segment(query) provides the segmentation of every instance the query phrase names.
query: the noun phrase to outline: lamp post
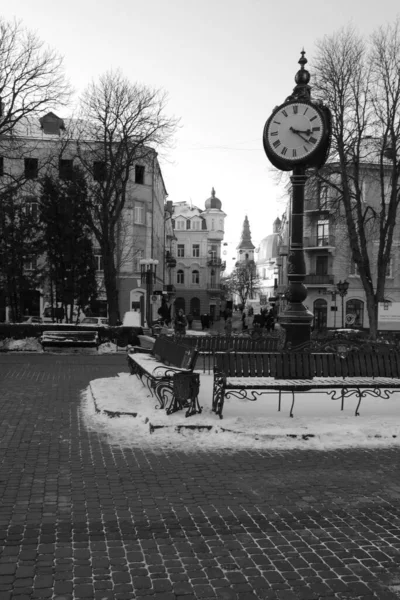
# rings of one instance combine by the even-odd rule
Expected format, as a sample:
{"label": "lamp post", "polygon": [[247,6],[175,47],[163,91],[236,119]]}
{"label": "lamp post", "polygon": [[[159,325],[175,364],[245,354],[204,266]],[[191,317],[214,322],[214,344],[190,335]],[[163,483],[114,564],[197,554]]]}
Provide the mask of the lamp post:
{"label": "lamp post", "polygon": [[146,313],[147,327],[151,327],[152,323],[151,304],[151,298],[153,285],[156,280],[156,269],[158,264],[158,260],[152,259],[140,259],[141,275],[141,282],[146,284]]}
{"label": "lamp post", "polygon": [[342,312],[342,330],[344,327],[344,297],[348,294],[349,282],[345,281],[339,281],[337,284],[337,291],[341,298]]}

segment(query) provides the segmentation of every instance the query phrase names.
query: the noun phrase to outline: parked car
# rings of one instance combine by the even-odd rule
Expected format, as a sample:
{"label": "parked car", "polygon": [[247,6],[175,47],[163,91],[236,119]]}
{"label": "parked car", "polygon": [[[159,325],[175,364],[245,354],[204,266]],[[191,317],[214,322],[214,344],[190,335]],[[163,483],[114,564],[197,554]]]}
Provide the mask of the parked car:
{"label": "parked car", "polygon": [[86,317],[81,320],[80,325],[87,326],[108,326],[109,322],[107,318],[94,316],[90,316],[92,317]]}
{"label": "parked car", "polygon": [[27,315],[23,317],[22,322],[22,323],[35,324],[41,324],[43,323],[43,319],[41,317],[33,316],[29,316]]}

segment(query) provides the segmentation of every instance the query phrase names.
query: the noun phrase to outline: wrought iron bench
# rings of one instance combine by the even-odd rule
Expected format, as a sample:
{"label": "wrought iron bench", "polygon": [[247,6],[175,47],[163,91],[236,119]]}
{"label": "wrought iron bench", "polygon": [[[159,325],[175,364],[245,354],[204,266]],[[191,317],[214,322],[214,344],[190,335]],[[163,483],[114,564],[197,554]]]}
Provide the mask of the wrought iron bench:
{"label": "wrought iron bench", "polygon": [[44,349],[76,347],[81,347],[98,348],[99,342],[99,338],[97,330],[61,330],[59,331],[44,331],[40,338],[40,343]]}
{"label": "wrought iron bench", "polygon": [[266,352],[277,351],[279,339],[272,337],[261,337],[258,339],[253,339],[249,337],[229,336],[224,335],[208,336],[198,336],[187,334],[180,338],[185,345],[196,348],[199,354],[210,354],[216,352],[236,351],[237,352],[252,352],[257,351]]}
{"label": "wrought iron bench", "polygon": [[217,352],[230,352],[234,351],[243,352],[270,352],[279,350],[280,340],[276,337],[264,337],[257,339],[253,339],[249,337],[218,335],[208,336],[210,335],[199,336],[187,334],[183,336],[170,336],[170,339],[174,339],[180,343],[196,349],[198,353],[196,365],[196,369],[205,372],[211,373],[214,365],[214,357]]}
{"label": "wrought iron bench", "polygon": [[290,413],[292,418],[296,392],[325,392],[330,395],[332,400],[341,400],[341,410],[343,410],[345,397],[355,396],[359,400],[354,414],[358,417],[361,400],[368,395],[386,399],[400,387],[400,351],[382,352],[354,350],[339,350],[332,352],[297,351],[276,353],[218,353],[215,358],[212,409],[222,419],[225,398],[234,397],[255,401],[261,394],[278,393],[278,410],[281,409],[281,394],[287,392],[292,394]]}
{"label": "wrought iron bench", "polygon": [[201,413],[201,408],[198,401],[198,396],[200,384],[200,377],[198,373],[193,373],[197,355],[197,350],[166,337],[160,337],[155,340],[152,350],[136,346],[128,353],[127,358],[131,373],[137,375],[144,385],[144,378],[151,394],[156,396],[160,408],[166,409],[167,415],[183,408],[187,409],[185,413],[187,417],[197,413]]}

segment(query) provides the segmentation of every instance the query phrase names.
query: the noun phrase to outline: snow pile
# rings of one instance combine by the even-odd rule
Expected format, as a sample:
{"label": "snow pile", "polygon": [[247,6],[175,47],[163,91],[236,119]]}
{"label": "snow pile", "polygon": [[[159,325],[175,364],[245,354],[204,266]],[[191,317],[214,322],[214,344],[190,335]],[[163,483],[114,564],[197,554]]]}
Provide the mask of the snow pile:
{"label": "snow pile", "polygon": [[0,351],[8,351],[31,352],[44,352],[38,338],[32,338],[16,339],[8,338],[0,341]]}
{"label": "snow pile", "polygon": [[361,404],[359,417],[354,416],[357,402],[354,397],[345,400],[345,409],[340,411],[340,401],[332,401],[328,395],[323,393],[309,393],[297,394],[294,409],[294,417],[290,419],[291,394],[283,396],[281,409],[278,413],[278,394],[263,395],[255,402],[230,398],[225,403],[223,421],[211,411],[212,387],[213,376],[201,374],[200,404],[203,408],[203,413],[186,418],[184,409],[169,416],[159,406],[156,398],[151,396],[149,391],[136,377],[121,373],[118,377],[94,380],[83,395],[82,410],[85,425],[91,430],[101,434],[109,443],[127,447],[138,447],[147,446],[161,451],[165,448],[176,448],[187,452],[220,449],[250,448],[255,449],[293,448],[322,449],[354,447],[377,447],[391,445],[400,445],[400,393],[396,392],[388,399],[366,397]]}

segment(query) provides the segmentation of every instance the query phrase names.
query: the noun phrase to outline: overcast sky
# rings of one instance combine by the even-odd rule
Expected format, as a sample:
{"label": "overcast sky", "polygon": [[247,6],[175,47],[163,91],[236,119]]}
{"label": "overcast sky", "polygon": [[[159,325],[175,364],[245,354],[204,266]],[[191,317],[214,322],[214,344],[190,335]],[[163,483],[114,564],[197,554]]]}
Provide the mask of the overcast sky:
{"label": "overcast sky", "polygon": [[170,94],[169,113],[181,118],[181,126],[168,162],[162,162],[163,173],[170,201],[191,201],[202,209],[213,185],[227,215],[225,240],[237,246],[245,213],[249,218],[254,243],[272,232],[272,223],[284,210],[282,195],[264,153],[261,140],[264,124],[273,108],[285,100],[292,90],[302,47],[306,50],[311,75],[316,40],[352,22],[359,31],[367,36],[377,27],[395,19],[400,10],[394,0],[382,0],[370,3],[359,0],[336,0],[330,3],[312,0],[306,2],[266,0],[119,0],[71,0],[61,5],[53,0],[15,0],[2,6],[1,14],[6,18],[17,17],[29,28],[35,30],[42,39],[64,55],[67,74],[78,94],[89,81],[110,68],[118,68],[133,81],[164,89]]}

